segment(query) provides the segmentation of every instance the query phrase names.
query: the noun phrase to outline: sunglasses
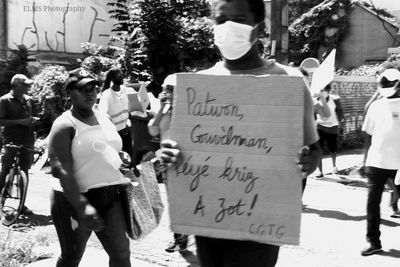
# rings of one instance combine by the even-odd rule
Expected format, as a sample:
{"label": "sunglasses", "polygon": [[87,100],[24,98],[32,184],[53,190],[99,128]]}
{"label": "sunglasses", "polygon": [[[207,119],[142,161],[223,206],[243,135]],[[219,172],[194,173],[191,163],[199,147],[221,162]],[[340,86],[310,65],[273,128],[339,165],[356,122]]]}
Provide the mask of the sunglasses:
{"label": "sunglasses", "polygon": [[397,80],[391,81],[386,78],[387,77],[383,77],[379,80],[378,84],[379,82],[379,87],[384,88],[396,87],[399,83],[399,80]]}
{"label": "sunglasses", "polygon": [[85,95],[95,92],[96,94],[100,92],[100,88],[91,84],[87,85],[82,88],[75,88],[75,90],[76,90],[81,94],[85,94]]}

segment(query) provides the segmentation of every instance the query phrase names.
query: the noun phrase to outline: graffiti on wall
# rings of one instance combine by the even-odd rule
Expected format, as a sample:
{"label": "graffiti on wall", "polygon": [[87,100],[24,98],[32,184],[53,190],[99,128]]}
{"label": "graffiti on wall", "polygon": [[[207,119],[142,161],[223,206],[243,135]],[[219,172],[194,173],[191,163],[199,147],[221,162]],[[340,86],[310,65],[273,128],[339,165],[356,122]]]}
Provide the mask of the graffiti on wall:
{"label": "graffiti on wall", "polygon": [[[27,1],[13,2],[9,9],[10,14],[24,14],[23,19],[18,20],[12,16],[9,16],[9,27],[8,31],[9,39],[9,44],[23,44],[31,49],[46,51],[67,52],[71,52],[78,53],[82,51],[80,47],[81,43],[88,42],[95,42],[98,44],[108,44],[112,26],[115,21],[109,20],[105,4],[101,1],[67,2],[60,4],[56,1],[48,0],[48,6],[38,1]],[[78,6],[79,2],[82,5]]]}

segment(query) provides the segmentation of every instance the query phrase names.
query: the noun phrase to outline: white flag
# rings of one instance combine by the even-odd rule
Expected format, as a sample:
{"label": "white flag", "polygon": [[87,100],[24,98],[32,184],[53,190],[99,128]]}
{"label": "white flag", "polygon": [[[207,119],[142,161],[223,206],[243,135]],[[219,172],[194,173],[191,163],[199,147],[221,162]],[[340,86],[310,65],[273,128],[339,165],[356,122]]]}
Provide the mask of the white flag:
{"label": "white flag", "polygon": [[334,76],[335,61],[336,49],[333,49],[331,52],[321,64],[315,71],[312,78],[311,85],[311,92],[312,94],[316,94],[333,80]]}

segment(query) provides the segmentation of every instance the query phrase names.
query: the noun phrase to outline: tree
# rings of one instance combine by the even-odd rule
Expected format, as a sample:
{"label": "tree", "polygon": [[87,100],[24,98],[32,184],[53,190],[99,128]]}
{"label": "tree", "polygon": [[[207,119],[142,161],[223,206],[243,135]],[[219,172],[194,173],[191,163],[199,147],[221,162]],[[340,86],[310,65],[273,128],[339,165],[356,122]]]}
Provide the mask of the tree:
{"label": "tree", "polygon": [[[121,59],[121,64],[125,73],[130,76],[132,80],[151,80],[150,89],[157,94],[160,90],[161,85],[166,76],[172,73],[191,70],[201,66],[207,67],[219,59],[217,51],[213,43],[212,29],[209,17],[210,11],[207,1],[203,0],[133,0],[117,1],[121,9],[125,3],[126,10],[120,10],[116,19],[121,20],[114,29],[121,35],[125,35],[123,40],[125,51]],[[126,12],[129,13],[129,24],[126,23]]]}
{"label": "tree", "polygon": [[117,23],[113,25],[114,27],[112,31],[116,32],[118,36],[119,35],[124,32],[131,32],[132,22],[131,24],[129,12],[130,14],[130,5],[131,5],[133,1],[131,0],[117,0],[113,2],[109,2],[106,4],[114,9],[109,10],[110,18],[117,20]]}
{"label": "tree", "polygon": [[289,60],[297,64],[307,57],[314,57],[318,58],[318,53],[321,48],[328,52],[337,47],[339,43],[346,35],[348,27],[348,17],[351,11],[351,0],[326,0],[313,8],[292,23],[289,28]]}
{"label": "tree", "polygon": [[288,1],[289,11],[289,25],[303,14],[309,11],[310,9],[323,2],[325,0],[290,0]]}

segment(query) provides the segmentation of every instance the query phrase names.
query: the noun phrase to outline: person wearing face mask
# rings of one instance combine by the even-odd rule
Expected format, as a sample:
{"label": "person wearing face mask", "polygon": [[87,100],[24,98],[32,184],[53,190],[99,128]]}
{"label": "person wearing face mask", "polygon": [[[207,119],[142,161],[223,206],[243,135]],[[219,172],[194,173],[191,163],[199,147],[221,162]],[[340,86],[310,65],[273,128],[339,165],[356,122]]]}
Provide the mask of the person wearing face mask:
{"label": "person wearing face mask", "polygon": [[[258,33],[264,25],[265,13],[264,0],[213,0],[212,5],[212,12],[215,23],[214,32],[215,43],[221,52],[223,60],[209,69],[200,71],[201,74],[220,75],[238,75],[242,74],[255,75],[266,75],[270,74],[281,75],[295,75],[303,77],[299,70],[278,63],[273,60],[266,60],[261,57],[256,44]],[[279,246],[246,240],[231,240],[201,236],[195,237],[200,265],[204,267],[235,266],[270,267],[275,266],[279,252]],[[314,122],[312,98],[308,89],[304,83],[304,146],[298,154],[297,162],[304,176],[306,176],[315,170],[321,157],[321,153],[318,143],[318,137]],[[153,133],[160,132],[162,138],[161,149],[157,154],[163,167],[171,167],[178,159],[180,150],[176,141],[165,139],[168,133],[171,117],[171,93],[166,92],[163,96],[161,110],[150,124]],[[176,75],[169,75],[164,83],[164,90],[176,86]],[[153,129],[157,123],[161,126],[158,132]]]}
{"label": "person wearing face mask", "polygon": [[[392,209],[393,213],[392,213],[391,217],[396,218],[400,218],[400,212],[398,206],[399,194],[400,192],[394,182],[390,179],[388,179],[387,184],[390,188],[391,189],[391,193],[389,205]],[[383,94],[385,94],[384,89],[378,87],[378,88],[368,101],[364,108],[364,115],[366,115],[370,105],[375,101],[382,98],[383,97],[380,93],[381,90]],[[400,67],[398,63],[389,61],[385,61],[387,62],[382,63],[376,74],[378,78],[381,73],[387,69],[397,69]],[[360,174],[360,175],[365,176],[365,168],[364,166],[360,166],[358,170]]]}
{"label": "person wearing face mask", "polygon": [[[336,165],[336,158],[337,140],[338,134],[342,127],[344,119],[342,107],[339,96],[330,93],[331,89],[331,83],[326,86],[321,90],[319,98],[316,100],[320,101],[325,102],[328,107],[330,112],[330,116],[323,116],[320,114],[316,113],[316,121],[319,137],[320,137],[319,142],[322,148],[326,142],[332,161],[333,168],[332,173],[336,175],[338,171]],[[317,178],[323,178],[322,159],[318,166],[320,174],[315,177]]]}
{"label": "person wearing face mask", "polygon": [[[393,181],[397,174],[400,164],[400,142],[398,136],[400,129],[400,95],[399,91],[400,73],[397,69],[390,68],[384,70],[377,78],[378,91],[382,98],[376,100],[370,104],[367,110],[362,129],[365,134],[365,151],[363,164],[368,180],[367,221],[367,232],[366,237],[368,245],[361,251],[361,255],[366,256],[380,252],[382,248],[380,237],[380,205],[385,184],[389,179]],[[396,190],[400,190],[399,185]]]}
{"label": "person wearing face mask", "polygon": [[132,158],[133,155],[133,148],[131,132],[131,122],[129,118],[128,102],[128,98],[125,86],[123,86],[123,74],[121,70],[117,68],[112,68],[107,72],[105,81],[103,87],[103,91],[98,107],[99,110],[108,114],[116,127],[119,134],[123,142],[123,150],[127,152]]}

